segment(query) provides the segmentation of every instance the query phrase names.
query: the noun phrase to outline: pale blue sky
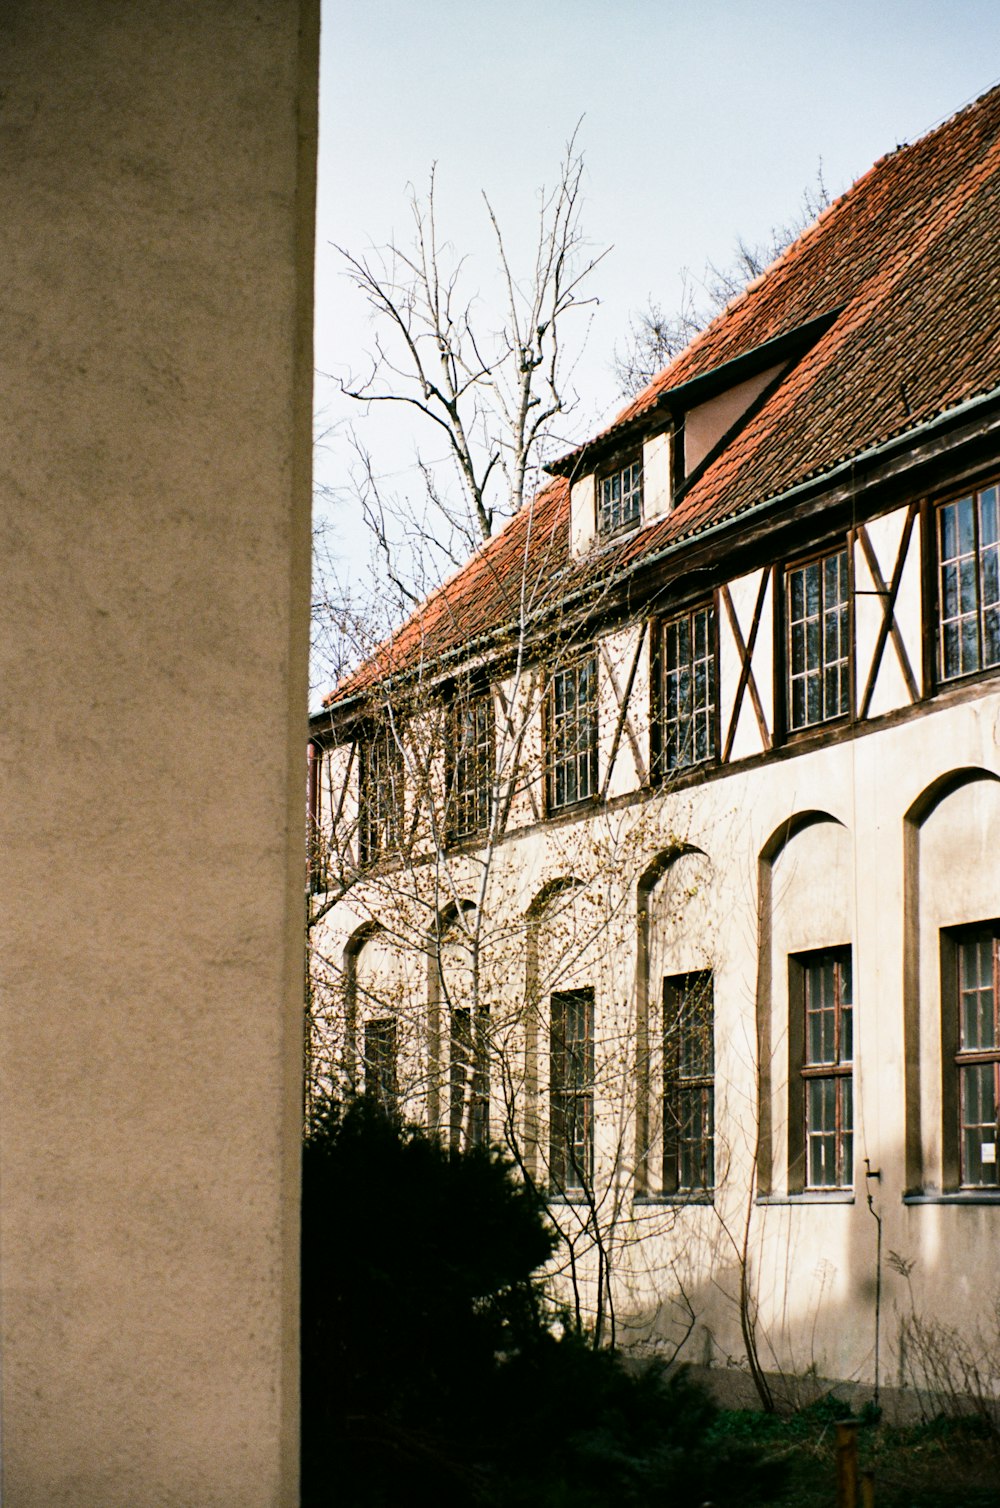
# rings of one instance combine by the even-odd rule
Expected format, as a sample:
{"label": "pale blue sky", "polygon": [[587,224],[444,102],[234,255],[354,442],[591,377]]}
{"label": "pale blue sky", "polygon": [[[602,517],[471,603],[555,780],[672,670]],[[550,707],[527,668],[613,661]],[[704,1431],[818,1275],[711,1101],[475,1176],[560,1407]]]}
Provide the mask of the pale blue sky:
{"label": "pale blue sky", "polygon": [[[340,271],[331,241],[358,251],[407,231],[406,185],[425,185],[431,162],[438,162],[441,213],[454,244],[475,254],[488,250],[479,191],[486,188],[514,236],[528,228],[539,184],[551,182],[563,144],[582,115],[580,141],[586,156],[584,226],[594,247],[615,247],[594,275],[592,290],[600,299],[579,373],[581,438],[614,399],[610,356],[632,310],[652,294],[669,307],[684,267],[700,272],[707,257],[724,262],[738,233],[755,240],[793,213],[821,158],[828,190],[838,194],[885,152],[922,134],[1000,78],[1000,0],[591,0],[323,0],[316,334],[317,368],[333,376],[361,368],[367,333],[364,310]],[[332,381],[317,378],[317,408],[328,437],[317,450],[317,479],[335,489],[345,477],[344,408]],[[384,427],[373,434],[373,449],[394,474],[404,469],[410,450]],[[351,518],[343,511],[333,517],[349,551]]]}

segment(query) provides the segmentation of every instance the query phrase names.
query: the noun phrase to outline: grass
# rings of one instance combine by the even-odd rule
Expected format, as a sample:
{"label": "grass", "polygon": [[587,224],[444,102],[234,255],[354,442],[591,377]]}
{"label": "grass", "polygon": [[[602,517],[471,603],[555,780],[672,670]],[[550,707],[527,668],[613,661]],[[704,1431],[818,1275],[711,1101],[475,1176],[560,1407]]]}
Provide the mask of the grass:
{"label": "grass", "polygon": [[[864,1416],[859,1423],[859,1466],[874,1469],[876,1508],[1000,1508],[1000,1443],[978,1419],[938,1419],[908,1426],[892,1426]],[[835,1422],[850,1415],[849,1407],[830,1394],[809,1407],[787,1417],[751,1411],[722,1410],[714,1427],[721,1439],[745,1441],[786,1463],[786,1486],[774,1503],[797,1508],[831,1508],[835,1500]]]}

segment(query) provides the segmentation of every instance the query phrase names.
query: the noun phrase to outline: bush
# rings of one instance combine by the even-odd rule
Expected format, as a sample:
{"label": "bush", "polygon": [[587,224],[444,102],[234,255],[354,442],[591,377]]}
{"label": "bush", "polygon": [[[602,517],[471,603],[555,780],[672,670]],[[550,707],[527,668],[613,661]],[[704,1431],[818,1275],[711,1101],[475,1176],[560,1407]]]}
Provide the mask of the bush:
{"label": "bush", "polygon": [[751,1503],[765,1500],[771,1469],[759,1465],[751,1447],[710,1437],[716,1410],[682,1374],[667,1379],[656,1364],[634,1369],[569,1332],[556,1336],[539,1273],[557,1244],[539,1200],[496,1151],[452,1152],[418,1130],[398,1124],[367,1101],[325,1112],[304,1150],[302,1298],[303,1505],[315,1508],[341,1502],[354,1506],[485,1503],[500,1508],[651,1504]]}

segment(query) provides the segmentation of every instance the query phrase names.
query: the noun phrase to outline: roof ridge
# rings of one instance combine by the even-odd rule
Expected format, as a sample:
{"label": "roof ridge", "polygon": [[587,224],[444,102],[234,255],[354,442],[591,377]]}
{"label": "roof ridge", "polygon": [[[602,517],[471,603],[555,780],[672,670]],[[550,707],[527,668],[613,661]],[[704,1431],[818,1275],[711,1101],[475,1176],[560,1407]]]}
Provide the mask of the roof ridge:
{"label": "roof ridge", "polygon": [[691,340],[650,381],[640,392],[630,399],[598,434],[569,452],[568,456],[574,455],[596,440],[610,435],[621,425],[639,416],[674,386],[662,380],[676,366],[687,361],[733,313],[769,282],[778,270],[796,257],[816,236],[827,221],[861,190],[862,186],[882,169],[885,163],[904,154],[925,149],[934,138],[983,105],[991,95],[1000,94],[1000,79],[987,89],[910,142],[902,143],[884,153],[815,216],[761,272],[734,295]]}

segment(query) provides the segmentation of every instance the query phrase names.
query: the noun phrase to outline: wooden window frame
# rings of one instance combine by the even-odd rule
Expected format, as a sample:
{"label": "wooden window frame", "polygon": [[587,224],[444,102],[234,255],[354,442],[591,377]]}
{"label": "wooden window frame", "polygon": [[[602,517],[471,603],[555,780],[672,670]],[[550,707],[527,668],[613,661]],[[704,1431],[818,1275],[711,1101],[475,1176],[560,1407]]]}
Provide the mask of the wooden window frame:
{"label": "wooden window frame", "polygon": [[372,863],[395,852],[401,846],[405,816],[404,762],[394,728],[385,720],[370,728],[360,742],[358,786],[359,796],[359,852],[362,863]]}
{"label": "wooden window frame", "polygon": [[[449,705],[447,721],[445,835],[450,844],[481,836],[489,830],[493,807],[496,751],[495,712],[492,689],[486,688],[458,694]],[[466,741],[462,726],[462,719],[470,715],[477,721],[480,710],[484,713],[482,736],[476,726],[471,741]]]}
{"label": "wooden window frame", "polygon": [[[550,997],[549,1066],[549,1182],[553,1192],[572,1200],[586,1197],[593,1189],[594,1159],[594,1035],[595,999],[593,987],[554,992]],[[578,1024],[582,1012],[583,1032],[568,1036],[567,1025],[572,1010],[574,1027]]]}
{"label": "wooden window frame", "polygon": [[[609,539],[633,531],[641,526],[643,517],[644,484],[643,457],[640,449],[601,468],[595,475],[596,532],[600,539]],[[619,488],[618,506],[619,516],[615,520],[613,499],[611,508],[605,508],[605,487],[612,488],[617,480]],[[623,499],[627,496],[635,499],[634,513],[623,516]],[[626,487],[626,474],[630,478]]]}
{"label": "wooden window frame", "polygon": [[364,1094],[390,1113],[394,1113],[398,1105],[398,1044],[397,1023],[394,1016],[367,1019],[363,1025]]}
{"label": "wooden window frame", "polygon": [[449,1072],[449,1139],[452,1149],[489,1145],[490,1134],[490,1086],[487,1050],[488,1012],[483,1006],[477,1010],[475,1028],[473,1032],[472,1009],[467,1006],[456,1006],[451,1009]]}
{"label": "wooden window frame", "polygon": [[[803,1192],[841,1194],[854,1188],[854,1025],[853,958],[850,944],[789,955],[788,1192]],[[811,1006],[813,972],[829,963],[834,965],[833,1036],[833,1058],[816,1058],[811,1052],[810,1015],[816,1013]],[[815,1123],[810,1085],[826,1082],[834,1083],[834,1124],[831,1128]],[[814,1176],[813,1148],[816,1141],[832,1135],[834,1142],[834,1181],[818,1182]],[[845,1001],[843,967],[847,961],[851,972],[850,999]],[[844,1017],[850,1012],[850,1056],[845,1056]],[[849,1112],[844,1103],[849,1098]]]}
{"label": "wooden window frame", "polygon": [[[1000,656],[987,664],[985,656],[985,617],[994,603],[984,606],[983,596],[984,580],[984,547],[982,543],[982,502],[989,493],[995,494],[995,505],[1000,516],[1000,479],[995,478],[975,487],[969,487],[934,502],[930,510],[931,558],[933,566],[931,599],[933,603],[934,649],[931,668],[933,684],[940,689],[1000,672]],[[946,594],[943,575],[947,565],[971,559],[974,564],[975,607],[970,611],[945,618]],[[946,661],[946,625],[974,618],[976,628],[976,663],[968,668],[949,670]],[[944,553],[944,521],[947,510],[956,509],[966,501],[973,503],[973,542],[971,551],[947,558]],[[996,549],[998,577],[1000,577],[1000,542],[989,542],[985,550]]]}
{"label": "wooden window frame", "polygon": [[[589,650],[550,673],[546,697],[543,734],[546,778],[545,785],[546,813],[553,815],[596,801],[599,788],[598,774],[599,714],[598,658],[595,650]],[[557,680],[571,674],[575,679],[574,704],[575,716],[573,720],[577,727],[585,721],[585,738],[581,738],[578,730],[575,739],[575,750],[559,753],[560,742],[564,737],[561,724],[569,724],[568,715],[557,710]],[[558,799],[560,772],[574,762],[585,758],[589,788],[580,795],[579,790],[568,798]],[[584,717],[579,716],[580,701],[579,696],[580,674],[585,668],[591,676],[592,692],[584,707]],[[577,777],[581,767],[577,762]]]}
{"label": "wooden window frame", "polygon": [[[686,1197],[711,1196],[715,1185],[715,1146],[714,978],[711,969],[665,977],[663,983],[662,1193]],[[694,1010],[704,1018],[693,1029],[708,1040],[701,1043],[701,1062],[692,1061],[684,1049],[690,1045],[685,1034],[686,1019]],[[700,1128],[696,1136],[685,1136],[684,1127],[693,1123],[691,1115],[684,1110],[688,1103],[695,1107],[694,1118]],[[701,1176],[689,1176],[696,1163]]]}
{"label": "wooden window frame", "polygon": [[[701,600],[680,612],[658,620],[656,645],[654,715],[657,727],[655,767],[662,776],[668,776],[711,764],[717,761],[720,741],[720,715],[718,675],[718,611],[714,596],[707,600]],[[708,748],[702,756],[671,761],[670,724],[692,727],[698,708],[685,718],[668,716],[669,699],[666,679],[670,673],[667,643],[668,632],[683,623],[687,623],[690,645],[694,644],[694,620],[703,614],[708,616],[707,635],[708,652],[705,658],[709,667],[710,699],[708,706]],[[689,674],[696,661],[692,656],[689,660]]]}
{"label": "wooden window frame", "polygon": [[307,747],[307,811],[306,816],[307,838],[307,888],[313,894],[325,892],[327,886],[326,846],[321,823],[322,768],[324,753],[323,746],[315,740],[310,740]]}
{"label": "wooden window frame", "polygon": [[[943,1188],[953,1191],[1000,1191],[1000,1017],[1000,920],[993,919],[941,931],[941,995]],[[992,1009],[991,1018],[993,1044],[968,1046],[964,1042],[963,1001],[963,962],[968,948],[988,942],[991,962]],[[995,1115],[994,1122],[969,1122],[966,1118],[968,1075],[975,1069],[990,1069]],[[994,1126],[992,1178],[971,1178],[967,1133]],[[981,1145],[990,1138],[980,1137]],[[980,1160],[980,1171],[987,1165]]]}
{"label": "wooden window frame", "polygon": [[[819,728],[851,723],[855,714],[855,681],[856,639],[854,601],[854,576],[852,540],[850,536],[833,545],[785,563],[781,572],[780,611],[774,616],[781,652],[775,656],[776,667],[780,666],[782,681],[782,732],[787,739],[807,736]],[[820,655],[818,666],[806,670],[805,675],[819,673],[823,703],[823,714],[814,720],[795,723],[793,719],[793,680],[799,677],[793,672],[791,595],[793,575],[814,566],[821,566],[840,555],[844,557],[846,568],[846,656],[828,662],[825,657],[825,634],[823,620],[827,611],[824,595],[825,573],[820,571],[821,604],[820,609]],[[829,667],[844,662],[843,676],[846,680],[846,706],[834,713],[825,712],[825,678]]]}

